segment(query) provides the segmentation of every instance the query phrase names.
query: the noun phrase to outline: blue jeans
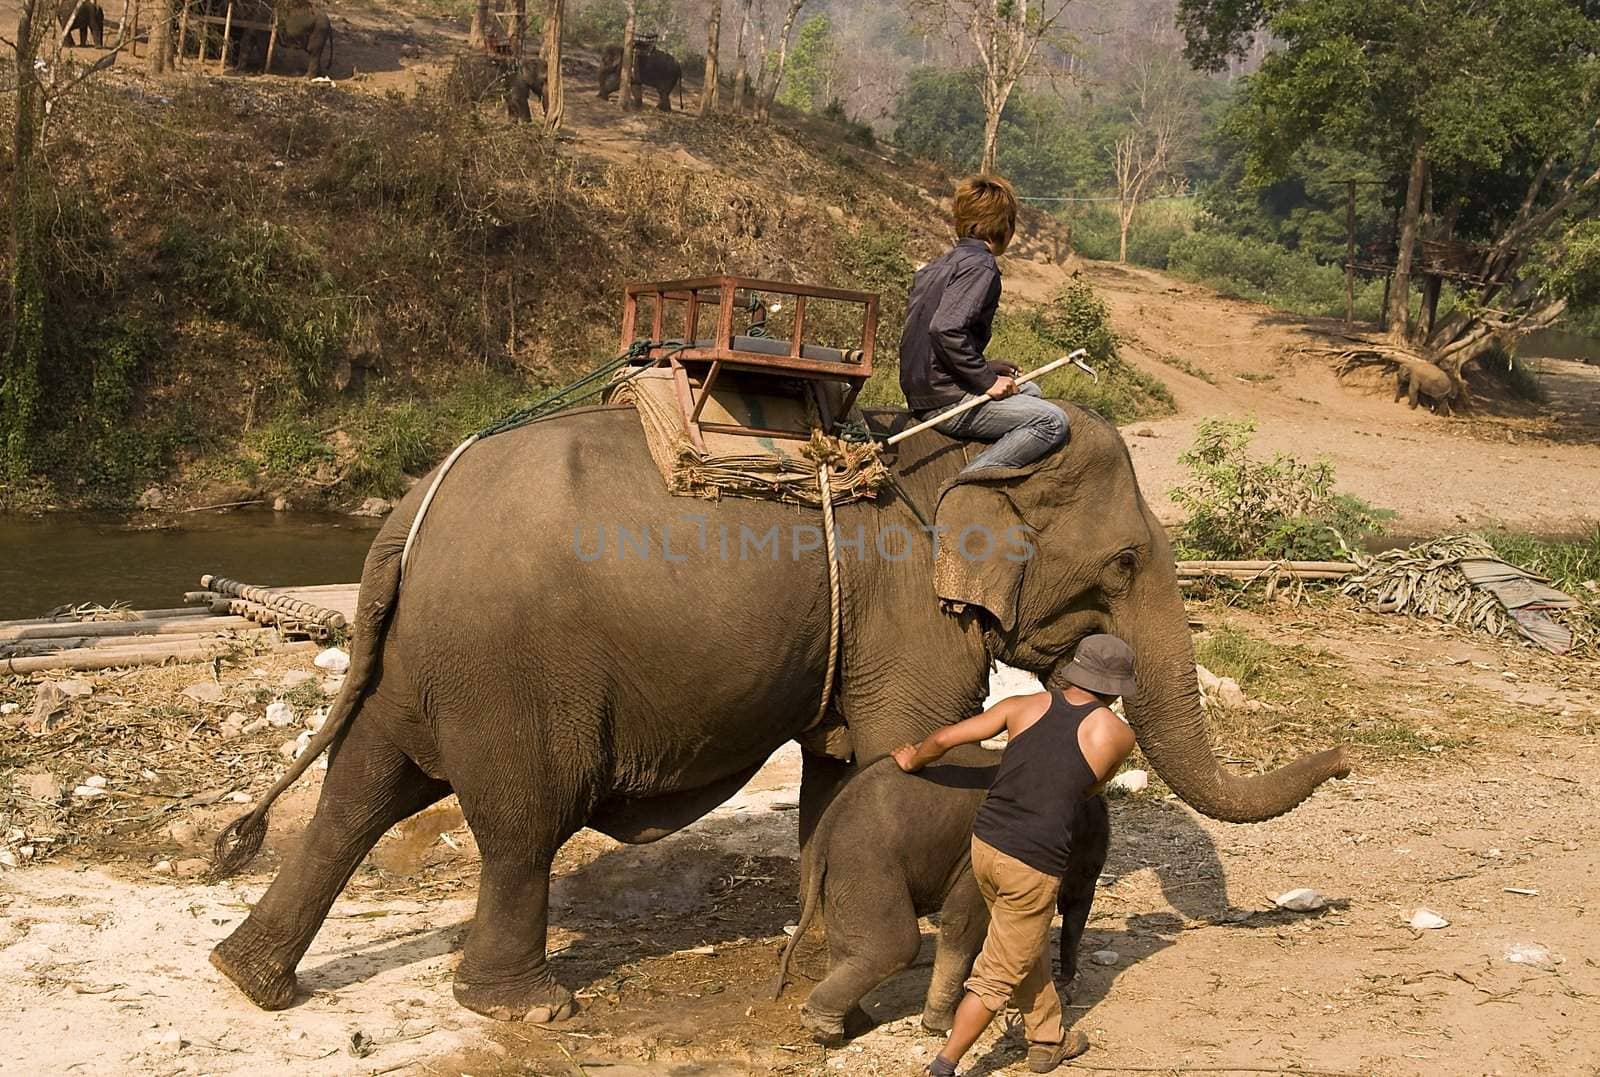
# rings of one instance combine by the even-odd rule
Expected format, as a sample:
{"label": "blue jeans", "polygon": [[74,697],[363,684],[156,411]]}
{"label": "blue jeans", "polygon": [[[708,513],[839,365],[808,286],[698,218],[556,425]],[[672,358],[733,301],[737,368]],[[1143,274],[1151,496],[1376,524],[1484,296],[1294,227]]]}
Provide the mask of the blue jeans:
{"label": "blue jeans", "polygon": [[[935,429],[953,438],[993,443],[963,468],[963,473],[989,468],[1018,468],[1034,462],[1069,439],[1068,417],[1059,407],[1045,400],[1035,383],[1026,383],[1012,396],[986,402],[939,425]],[[969,394],[963,398],[963,403],[975,398]]]}

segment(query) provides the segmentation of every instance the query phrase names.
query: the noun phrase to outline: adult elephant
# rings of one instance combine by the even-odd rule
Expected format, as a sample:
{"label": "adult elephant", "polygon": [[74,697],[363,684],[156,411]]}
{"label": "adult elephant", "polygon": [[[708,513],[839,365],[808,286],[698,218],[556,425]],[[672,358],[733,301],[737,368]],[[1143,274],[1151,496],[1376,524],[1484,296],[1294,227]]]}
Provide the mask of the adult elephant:
{"label": "adult elephant", "polygon": [[[307,56],[305,74],[307,78],[330,75],[333,63],[334,33],[329,16],[323,8],[306,0],[287,0],[274,4],[260,0],[252,5],[245,5],[250,14],[241,17],[261,25],[239,30],[237,61],[241,67],[247,63],[265,72],[268,61],[267,49],[270,41],[276,49],[287,47],[304,51]],[[276,18],[277,40],[271,42],[271,26]]]}
{"label": "adult elephant", "polygon": [[[682,109],[682,70],[678,60],[669,53],[654,47],[643,49],[635,48],[632,90],[635,107],[642,106],[644,87],[649,86],[658,92],[658,110],[671,111],[670,95],[676,88],[679,93],[679,108]],[[608,100],[619,90],[623,50],[621,46],[612,45],[603,50],[598,97]]]}
{"label": "adult elephant", "polygon": [[[218,838],[218,875],[238,869],[261,844],[270,803],[328,745],[334,752],[309,832],[244,922],[214,949],[211,960],[262,1008],[287,1007],[296,993],[295,969],[337,895],[368,850],[390,826],[454,791],[483,855],[477,911],[453,987],[460,1003],[489,1017],[546,1021],[573,1013],[572,994],[552,976],[545,953],[550,862],[561,844],[585,824],[628,843],[649,842],[687,825],[733,794],[784,741],[803,736],[802,841],[847,769],[815,751],[847,732],[858,767],[981,707],[991,662],[999,659],[1056,683],[1079,639],[1098,631],[1121,635],[1137,652],[1137,696],[1126,708],[1143,751],[1173,791],[1208,816],[1238,822],[1269,819],[1294,807],[1325,779],[1348,772],[1344,748],[1325,751],[1266,774],[1241,777],[1218,766],[1200,708],[1189,630],[1165,533],[1144,502],[1119,433],[1099,416],[1070,406],[1070,444],[1028,468],[959,476],[965,447],[930,430],[901,443],[890,461],[904,491],[836,510],[842,590],[841,647],[829,721],[814,729],[829,663],[830,589],[816,510],[738,498],[706,503],[668,495],[632,409],[587,408],[482,440],[463,453],[438,489],[399,577],[408,531],[430,482],[419,483],[377,535],[363,570],[351,671],[321,735],[260,804]],[[936,556],[912,508],[932,509],[942,542]],[[908,422],[897,413],[872,418],[879,429]],[[1034,553],[1017,557],[1020,528]]]}
{"label": "adult elephant", "polygon": [[78,48],[86,47],[91,36],[96,48],[103,48],[104,14],[102,7],[93,0],[58,0],[56,7],[57,20],[62,32],[62,43],[69,45],[72,32],[78,33]]}

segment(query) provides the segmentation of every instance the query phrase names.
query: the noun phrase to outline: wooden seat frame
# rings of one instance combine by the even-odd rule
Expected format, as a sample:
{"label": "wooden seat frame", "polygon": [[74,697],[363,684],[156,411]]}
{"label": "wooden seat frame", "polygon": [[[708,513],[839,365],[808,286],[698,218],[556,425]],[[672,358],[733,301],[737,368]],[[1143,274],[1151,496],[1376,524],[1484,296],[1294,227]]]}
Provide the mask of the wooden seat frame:
{"label": "wooden seat frame", "polygon": [[[620,346],[626,353],[638,339],[639,299],[654,300],[648,361],[672,369],[678,403],[691,441],[704,451],[702,432],[737,434],[799,440],[809,439],[810,431],[750,427],[736,424],[701,422],[701,414],[719,377],[726,370],[805,380],[816,403],[825,433],[833,433],[835,422],[849,411],[872,372],[879,303],[878,294],[726,275],[664,282],[626,284]],[[803,356],[807,299],[829,300],[860,305],[863,309],[859,360],[827,361]],[[737,348],[734,326],[735,296],[739,291],[791,297],[793,304],[793,326],[786,354],[777,355]],[[683,305],[681,341],[664,340],[669,302]],[[835,415],[820,387],[823,382],[842,382],[848,387]],[[705,308],[716,309],[716,328],[708,341],[698,336],[698,324]],[[689,380],[691,366],[701,374],[698,391]]]}

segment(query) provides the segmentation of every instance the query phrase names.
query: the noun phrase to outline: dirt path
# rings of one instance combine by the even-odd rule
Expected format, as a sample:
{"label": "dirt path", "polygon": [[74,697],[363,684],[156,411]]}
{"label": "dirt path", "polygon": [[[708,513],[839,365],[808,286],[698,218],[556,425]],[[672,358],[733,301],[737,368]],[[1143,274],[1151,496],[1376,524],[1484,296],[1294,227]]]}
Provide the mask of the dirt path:
{"label": "dirt path", "polygon": [[1179,517],[1165,494],[1186,476],[1176,457],[1191,445],[1196,424],[1204,417],[1254,418],[1258,426],[1253,448],[1264,453],[1283,451],[1308,459],[1324,455],[1334,463],[1341,489],[1399,513],[1389,529],[1405,536],[1493,524],[1548,533],[1580,532],[1600,517],[1600,370],[1574,362],[1540,360],[1554,418],[1488,415],[1449,419],[1394,403],[1392,379],[1335,379],[1327,359],[1299,351],[1314,339],[1311,323],[1149,270],[1098,263],[1077,264],[1109,307],[1128,359],[1170,385],[1179,413],[1166,419],[1131,424],[1129,442],[1144,491],[1167,522]]}
{"label": "dirt path", "polygon": [[[1306,610],[1256,614],[1205,606],[1195,614],[1304,656],[1326,697],[1273,704],[1283,736],[1356,739],[1358,771],[1283,819],[1247,828],[1212,823],[1165,796],[1163,787],[1114,803],[1115,843],[1084,949],[1115,951],[1108,965],[1086,962],[1072,1010],[1097,1047],[1083,1062],[1100,1067],[1245,1066],[1379,1075],[1594,1074],[1600,1035],[1590,1016],[1600,991],[1600,930],[1589,911],[1600,860],[1600,825],[1592,810],[1600,785],[1600,677],[1593,668],[1409,623]],[[579,992],[584,1011],[554,1031],[488,1023],[454,1005],[449,978],[472,913],[477,857],[449,802],[387,837],[357,876],[300,968],[307,996],[282,1014],[257,1012],[211,970],[205,955],[241,918],[270,874],[215,886],[158,873],[152,863],[200,848],[235,805],[209,807],[154,835],[134,835],[86,864],[56,863],[4,873],[0,899],[0,1007],[27,1018],[9,1023],[7,1072],[238,1074],[258,1072],[544,1074],[590,1073],[716,1075],[912,1072],[938,1045],[915,1026],[933,949],[930,924],[919,963],[869,996],[867,1009],[882,1024],[840,1051],[810,1044],[796,1018],[806,978],[775,1002],[767,988],[796,905],[794,811],[799,767],[791,745],[736,798],[688,830],[648,847],[624,847],[586,831],[564,849],[557,865],[551,945],[560,978]],[[314,796],[316,770],[275,819],[273,854],[296,841]],[[981,1043],[975,1074],[1021,1072],[1022,1045],[996,1031]],[[1304,886],[1328,895],[1329,909],[1310,915],[1271,910],[1265,896]],[[1419,934],[1404,924],[1417,905],[1439,912],[1451,925]],[[1547,969],[1506,960],[1515,946],[1547,946]],[[818,933],[801,949],[800,970],[815,972],[825,962]],[[1377,720],[1406,748],[1398,754],[1362,730]]]}

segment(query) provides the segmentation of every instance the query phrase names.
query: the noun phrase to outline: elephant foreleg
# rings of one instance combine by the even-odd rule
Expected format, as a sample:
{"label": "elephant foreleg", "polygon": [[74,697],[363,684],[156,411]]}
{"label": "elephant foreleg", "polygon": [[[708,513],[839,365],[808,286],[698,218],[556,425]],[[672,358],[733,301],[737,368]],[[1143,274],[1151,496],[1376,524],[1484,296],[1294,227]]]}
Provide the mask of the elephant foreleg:
{"label": "elephant foreleg", "polygon": [[964,993],[964,985],[975,959],[983,944],[989,920],[988,911],[969,867],[963,872],[942,906],[937,947],[922,1022],[924,1030],[941,1035],[948,1033],[953,1024],[955,1010]]}
{"label": "elephant foreleg", "polygon": [[1091,909],[1097,882],[1108,855],[1110,835],[1109,814],[1105,798],[1097,796],[1085,803],[1073,830],[1068,867],[1058,894],[1057,907],[1062,919],[1059,949],[1060,967],[1059,984],[1070,985],[1076,976],[1080,943]]}
{"label": "elephant foreleg", "polygon": [[293,1001],[297,988],[294,970],[322,924],[331,905],[368,851],[388,828],[443,798],[450,790],[447,783],[430,778],[386,738],[369,702],[365,714],[356,715],[343,742],[336,748],[314,817],[299,850],[289,859],[244,922],[212,951],[211,961],[257,1005],[268,1010],[283,1009]]}
{"label": "elephant foreleg", "polygon": [[671,107],[670,99],[671,91],[670,87],[657,86],[657,92],[659,96],[658,106],[658,110],[662,111],[671,112]]}

